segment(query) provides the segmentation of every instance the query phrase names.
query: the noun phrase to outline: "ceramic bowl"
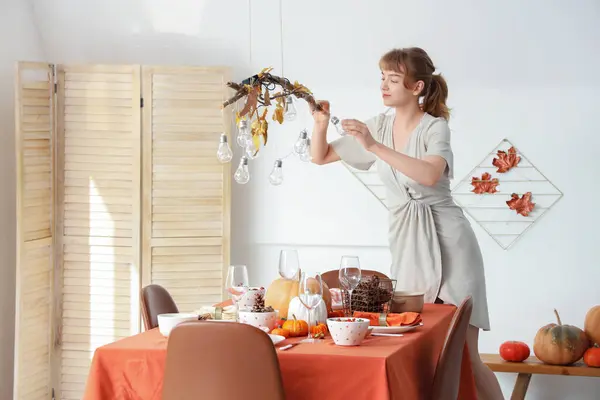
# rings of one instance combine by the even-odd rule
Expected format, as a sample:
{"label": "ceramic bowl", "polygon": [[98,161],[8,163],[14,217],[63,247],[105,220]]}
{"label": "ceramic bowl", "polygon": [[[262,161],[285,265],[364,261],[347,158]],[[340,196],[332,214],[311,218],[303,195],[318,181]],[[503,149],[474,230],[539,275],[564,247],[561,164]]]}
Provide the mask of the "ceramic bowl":
{"label": "ceramic bowl", "polygon": [[341,317],[339,318],[328,318],[327,321],[328,330],[331,335],[333,340],[336,345],[345,346],[359,346],[366,336],[369,330],[370,320],[363,318],[351,318]]}
{"label": "ceramic bowl", "polygon": [[160,314],[157,316],[159,328],[160,333],[165,336],[169,336],[170,333],[174,327],[181,323],[191,321],[198,321],[198,315],[190,313],[166,313],[164,314]]}
{"label": "ceramic bowl", "polygon": [[264,327],[268,328],[269,332],[275,328],[278,313],[276,311],[270,312],[254,312],[250,311],[240,310],[239,313],[239,322],[251,325],[260,328]]}
{"label": "ceramic bowl", "polygon": [[240,311],[241,310],[250,310],[254,306],[256,294],[261,293],[264,297],[265,293],[265,289],[260,287],[249,287],[241,297],[237,304]]}
{"label": "ceramic bowl", "polygon": [[424,304],[424,292],[415,292],[395,291],[393,297],[391,307],[391,313],[414,312],[418,313],[422,312]]}

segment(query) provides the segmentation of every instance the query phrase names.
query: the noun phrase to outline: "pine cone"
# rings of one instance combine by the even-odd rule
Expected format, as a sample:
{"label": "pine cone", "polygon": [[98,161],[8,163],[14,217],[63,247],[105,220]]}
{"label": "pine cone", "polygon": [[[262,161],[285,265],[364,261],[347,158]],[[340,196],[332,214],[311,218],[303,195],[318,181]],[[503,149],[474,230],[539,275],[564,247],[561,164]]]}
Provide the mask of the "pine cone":
{"label": "pine cone", "polygon": [[261,293],[257,293],[255,296],[255,301],[252,310],[252,312],[272,312],[274,311],[272,307],[270,306],[265,307],[265,304],[264,297]]}

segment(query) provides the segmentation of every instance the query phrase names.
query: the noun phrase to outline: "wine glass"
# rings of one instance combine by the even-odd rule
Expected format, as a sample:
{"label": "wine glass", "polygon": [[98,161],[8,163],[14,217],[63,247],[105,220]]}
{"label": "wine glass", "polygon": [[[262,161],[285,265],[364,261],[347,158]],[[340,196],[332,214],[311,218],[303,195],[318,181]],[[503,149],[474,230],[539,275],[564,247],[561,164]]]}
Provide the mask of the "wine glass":
{"label": "wine glass", "polygon": [[246,265],[231,265],[228,269],[227,277],[225,284],[226,291],[229,293],[236,308],[236,321],[237,319],[237,315],[238,303],[239,301],[248,289],[249,285],[248,273]]}
{"label": "wine glass", "polygon": [[321,276],[318,272],[314,277],[309,275],[307,272],[302,272],[300,278],[298,289],[298,297],[301,303],[308,311],[308,319],[307,323],[308,327],[308,337],[301,342],[312,343],[316,342],[311,333],[312,318],[311,317],[312,312],[323,300],[323,285]]}
{"label": "wine glass", "polygon": [[279,274],[285,279],[292,279],[296,277],[299,270],[299,259],[297,250],[291,249],[293,250],[281,250],[279,258]]}
{"label": "wine glass", "polygon": [[339,281],[341,286],[349,292],[349,301],[348,310],[346,316],[351,316],[352,312],[352,292],[358,285],[362,276],[359,259],[357,256],[342,256],[339,272]]}

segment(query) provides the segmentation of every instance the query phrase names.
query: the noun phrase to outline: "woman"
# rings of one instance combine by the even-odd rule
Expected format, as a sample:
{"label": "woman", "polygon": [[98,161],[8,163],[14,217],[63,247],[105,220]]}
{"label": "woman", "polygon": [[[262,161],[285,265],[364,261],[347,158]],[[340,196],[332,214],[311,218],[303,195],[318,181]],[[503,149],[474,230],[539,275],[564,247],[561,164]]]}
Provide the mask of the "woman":
{"label": "woman", "polygon": [[448,90],[444,77],[434,74],[435,67],[427,53],[420,48],[394,49],[380,59],[382,97],[385,106],[395,108],[395,115],[381,114],[363,123],[357,120],[343,120],[342,127],[349,134],[327,144],[326,136],[329,119],[329,104],[322,101],[323,111],[313,111],[314,126],[311,142],[312,162],[322,165],[342,160],[355,168],[365,170],[376,164],[378,173],[386,188],[388,205],[390,211],[389,240],[392,257],[391,273],[402,290],[424,291],[426,302],[443,302],[458,305],[468,295],[473,296],[474,306],[467,337],[479,399],[504,399],[494,373],[480,360],[478,348],[479,329],[489,330],[489,322],[483,261],[478,243],[470,224],[451,196],[450,181],[453,177],[453,160],[448,123],[449,111],[446,105]]}

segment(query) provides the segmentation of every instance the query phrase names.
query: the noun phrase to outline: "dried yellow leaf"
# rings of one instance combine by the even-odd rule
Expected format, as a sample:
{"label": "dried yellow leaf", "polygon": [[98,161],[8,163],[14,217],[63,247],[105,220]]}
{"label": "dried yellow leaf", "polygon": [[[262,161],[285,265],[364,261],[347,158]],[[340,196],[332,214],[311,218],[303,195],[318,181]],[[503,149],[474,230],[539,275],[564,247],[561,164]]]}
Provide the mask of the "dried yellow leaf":
{"label": "dried yellow leaf", "polygon": [[264,67],[258,75],[259,78],[263,76],[265,73],[269,73],[273,68],[274,67],[266,67],[265,69]]}
{"label": "dried yellow leaf", "polygon": [[284,108],[280,105],[282,104],[278,103],[273,113],[272,118],[273,120],[277,121],[281,124],[283,123],[284,119]]}
{"label": "dried yellow leaf", "polygon": [[270,94],[268,88],[265,88],[264,101],[265,105],[267,106],[271,105]]}
{"label": "dried yellow leaf", "polygon": [[293,85],[295,91],[300,92],[306,93],[308,94],[312,94],[312,93],[308,88],[301,84],[297,81],[295,81],[295,82]]}

